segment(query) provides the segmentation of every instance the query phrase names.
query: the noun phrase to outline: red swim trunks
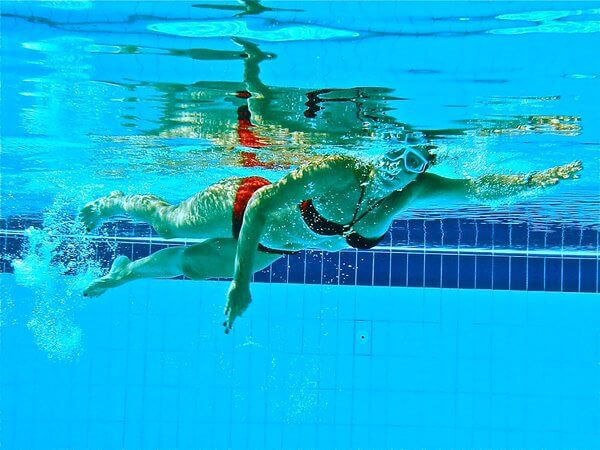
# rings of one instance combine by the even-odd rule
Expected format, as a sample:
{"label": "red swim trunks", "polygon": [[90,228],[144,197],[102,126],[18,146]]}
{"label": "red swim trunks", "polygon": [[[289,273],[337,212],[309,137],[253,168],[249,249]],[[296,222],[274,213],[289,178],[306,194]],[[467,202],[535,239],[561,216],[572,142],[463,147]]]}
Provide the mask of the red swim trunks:
{"label": "red swim trunks", "polygon": [[[256,191],[260,188],[271,184],[271,182],[261,177],[255,176],[247,177],[242,179],[238,188],[234,202],[232,216],[232,231],[234,238],[238,239],[242,226],[244,214],[248,203]],[[258,246],[258,250],[267,253],[280,254],[280,255],[297,253],[295,251],[277,250],[266,247],[259,243]]]}
{"label": "red swim trunks", "polygon": [[243,217],[248,203],[255,192],[262,187],[271,184],[270,181],[258,176],[250,176],[242,179],[238,188],[233,206],[232,223],[232,229],[234,238],[238,239],[243,221]]}

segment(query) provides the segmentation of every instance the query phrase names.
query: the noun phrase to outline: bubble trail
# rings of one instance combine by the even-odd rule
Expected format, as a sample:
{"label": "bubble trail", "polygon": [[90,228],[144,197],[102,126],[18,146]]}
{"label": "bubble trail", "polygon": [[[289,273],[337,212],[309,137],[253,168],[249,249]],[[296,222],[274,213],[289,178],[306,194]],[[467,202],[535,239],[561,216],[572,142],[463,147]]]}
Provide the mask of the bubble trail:
{"label": "bubble trail", "polygon": [[[58,198],[44,214],[42,228],[30,228],[25,231],[25,240],[23,250],[19,258],[12,261],[16,282],[30,291],[33,305],[32,315],[26,325],[32,332],[36,343],[51,359],[64,360],[76,358],[82,353],[83,332],[76,322],[76,312],[84,303],[81,293],[90,282],[101,274],[100,264],[95,258],[98,242],[84,233],[83,226],[70,212],[70,206],[77,203],[71,199]],[[116,244],[108,248],[114,253]]]}

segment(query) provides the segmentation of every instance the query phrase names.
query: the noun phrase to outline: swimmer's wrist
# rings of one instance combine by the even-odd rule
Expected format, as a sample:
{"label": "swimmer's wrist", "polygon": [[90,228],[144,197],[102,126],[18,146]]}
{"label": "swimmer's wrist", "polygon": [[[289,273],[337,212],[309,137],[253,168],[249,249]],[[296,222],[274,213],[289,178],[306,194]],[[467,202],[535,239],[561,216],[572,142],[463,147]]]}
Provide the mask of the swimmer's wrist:
{"label": "swimmer's wrist", "polygon": [[533,185],[532,180],[535,174],[534,173],[530,173],[526,175],[524,181],[525,186],[531,187]]}

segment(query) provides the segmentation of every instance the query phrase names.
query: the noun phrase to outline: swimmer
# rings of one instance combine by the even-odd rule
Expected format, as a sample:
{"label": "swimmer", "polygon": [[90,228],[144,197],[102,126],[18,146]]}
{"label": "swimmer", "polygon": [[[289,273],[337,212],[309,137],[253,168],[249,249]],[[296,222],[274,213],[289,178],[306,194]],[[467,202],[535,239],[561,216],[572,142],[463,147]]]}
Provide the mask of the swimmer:
{"label": "swimmer", "polygon": [[423,148],[402,147],[369,161],[349,156],[328,156],[296,169],[273,184],[261,177],[229,178],[216,183],[177,205],[172,205],[154,195],[126,195],[118,191],[89,203],[82,209],[80,216],[89,232],[112,215],[125,214],[148,223],[164,238],[206,238],[196,245],[167,248],[139,260],[132,261],[125,256],[117,257],[107,275],[92,282],[83,294],[92,297],[132,280],[144,278],[168,278],[184,275],[194,280],[211,278],[234,277],[227,294],[225,330],[229,332],[236,318],[242,314],[251,302],[250,284],[253,273],[269,265],[284,254],[309,248],[336,251],[349,247],[367,249],[375,246],[384,236],[398,212],[412,205],[438,205],[457,200],[502,200],[523,192],[553,185],[564,179],[576,178],[583,165],[578,161],[530,174],[490,175],[472,179],[450,179],[426,172],[433,162],[433,157]]}

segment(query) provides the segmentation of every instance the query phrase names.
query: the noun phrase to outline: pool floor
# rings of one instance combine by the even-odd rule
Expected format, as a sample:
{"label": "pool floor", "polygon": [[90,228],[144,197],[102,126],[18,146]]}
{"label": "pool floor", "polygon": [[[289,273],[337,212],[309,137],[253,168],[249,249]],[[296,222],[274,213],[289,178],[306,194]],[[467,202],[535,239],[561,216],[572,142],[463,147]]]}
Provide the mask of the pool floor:
{"label": "pool floor", "polygon": [[14,275],[1,275],[3,289],[1,391],[3,421],[1,442],[5,448],[292,448],[594,448],[599,441],[600,335],[600,303],[594,294],[267,284],[253,285],[254,302],[229,336],[222,333],[222,314],[227,282],[138,281],[91,300],[60,292],[38,292],[16,285]]}

